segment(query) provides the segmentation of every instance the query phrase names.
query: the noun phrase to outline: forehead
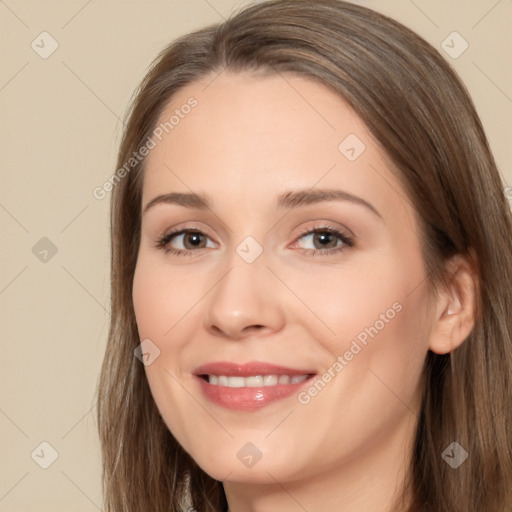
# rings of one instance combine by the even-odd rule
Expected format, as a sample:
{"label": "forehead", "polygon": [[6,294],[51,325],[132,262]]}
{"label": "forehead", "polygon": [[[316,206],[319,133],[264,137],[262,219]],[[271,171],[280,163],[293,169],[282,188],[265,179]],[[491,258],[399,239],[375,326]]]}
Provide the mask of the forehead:
{"label": "forehead", "polygon": [[203,192],[226,201],[230,195],[251,204],[269,200],[283,190],[293,188],[342,186],[350,192],[372,198],[374,204],[382,210],[403,208],[404,196],[384,153],[364,123],[339,95],[326,86],[314,80],[290,74],[259,75],[244,73],[223,72],[181,88],[162,112],[157,126],[163,127],[161,136],[147,158],[143,189],[143,202],[150,200],[153,196],[173,190]]}
{"label": "forehead", "polygon": [[[364,123],[348,106],[340,96],[324,85],[309,78],[286,74],[257,74],[225,72],[209,77],[180,89],[161,114],[158,124],[162,126],[173,117],[175,123],[181,110],[189,110],[186,105],[192,97],[198,104],[187,114],[164,136],[168,147],[178,150],[184,139],[200,148],[202,153],[211,152],[219,156],[217,149],[221,148],[231,160],[237,152],[242,159],[252,154],[263,158],[261,147],[269,151],[278,147],[283,155],[286,149],[296,155],[310,151],[311,144],[318,148],[318,152],[326,150],[338,156],[338,145],[344,134],[352,133],[362,139],[368,139],[370,135]],[[301,142],[308,142],[307,148],[302,146]]]}

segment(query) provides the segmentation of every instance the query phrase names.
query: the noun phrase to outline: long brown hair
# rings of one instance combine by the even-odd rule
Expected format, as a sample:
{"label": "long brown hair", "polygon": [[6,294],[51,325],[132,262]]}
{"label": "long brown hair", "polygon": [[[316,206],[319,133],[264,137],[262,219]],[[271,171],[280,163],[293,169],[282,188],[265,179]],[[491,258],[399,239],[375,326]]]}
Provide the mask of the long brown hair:
{"label": "long brown hair", "polygon": [[[445,264],[450,255],[461,254],[470,260],[478,280],[476,326],[461,347],[447,355],[428,354],[425,362],[423,398],[406,489],[414,497],[408,511],[503,512],[512,508],[512,227],[512,220],[497,167],[475,108],[462,82],[436,49],[401,24],[367,8],[336,0],[273,0],[248,7],[222,24],[211,26],[180,38],[160,53],[138,89],[128,115],[118,159],[118,175],[113,187],[111,208],[111,324],[98,389],[98,423],[104,466],[103,477],[104,505],[107,512],[178,512],[185,503],[200,512],[220,512],[227,506],[222,484],[205,474],[175,440],[160,417],[146,379],[143,366],[133,353],[139,342],[131,294],[140,237],[142,179],[144,158],[127,170],[126,163],[151,136],[161,112],[181,87],[208,76],[214,76],[223,70],[297,74],[313,78],[335,90],[365,122],[385,152],[416,211],[420,223],[423,254],[432,291],[449,279]],[[440,455],[455,440],[470,454],[467,460],[455,470]]]}

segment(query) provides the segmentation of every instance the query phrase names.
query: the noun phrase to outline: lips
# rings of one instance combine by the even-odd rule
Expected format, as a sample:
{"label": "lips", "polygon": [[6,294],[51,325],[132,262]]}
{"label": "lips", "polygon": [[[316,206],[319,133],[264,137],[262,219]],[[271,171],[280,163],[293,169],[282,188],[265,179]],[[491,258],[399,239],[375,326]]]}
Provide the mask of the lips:
{"label": "lips", "polygon": [[296,393],[315,373],[308,369],[301,369],[278,366],[272,364],[257,362],[251,362],[243,364],[237,364],[226,362],[218,362],[204,365],[196,369],[193,373],[205,397],[216,404],[229,409],[245,411],[252,411],[257,410],[278,400],[286,398]]}

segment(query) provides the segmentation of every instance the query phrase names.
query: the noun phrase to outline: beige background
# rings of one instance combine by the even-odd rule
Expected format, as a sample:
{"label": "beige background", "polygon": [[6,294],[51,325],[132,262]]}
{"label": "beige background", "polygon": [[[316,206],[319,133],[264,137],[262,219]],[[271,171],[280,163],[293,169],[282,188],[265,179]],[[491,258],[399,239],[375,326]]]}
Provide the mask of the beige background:
{"label": "beige background", "polygon": [[[6,0],[0,3],[0,33],[3,63],[0,71],[1,165],[0,218],[3,250],[0,271],[1,340],[0,443],[0,512],[89,511],[101,510],[100,461],[95,421],[95,390],[108,329],[108,199],[96,200],[91,193],[113,173],[122,117],[132,93],[156,53],[174,37],[209,23],[218,22],[246,3],[233,0],[132,0],[26,1]],[[428,0],[368,1],[358,2],[388,14],[409,26],[437,47],[459,72],[473,96],[505,181],[512,185],[511,154],[512,80],[511,51],[512,0]],[[440,44],[455,30],[469,43],[469,48],[456,60],[443,52]],[[32,248],[45,236],[57,249],[56,255],[34,254]],[[51,49],[49,36],[37,37],[45,30],[58,42],[58,49],[45,60],[31,48],[32,40],[40,52]],[[39,443],[48,442],[59,455],[47,470],[37,464],[51,461],[51,449]],[[44,241],[35,251],[45,251]]]}

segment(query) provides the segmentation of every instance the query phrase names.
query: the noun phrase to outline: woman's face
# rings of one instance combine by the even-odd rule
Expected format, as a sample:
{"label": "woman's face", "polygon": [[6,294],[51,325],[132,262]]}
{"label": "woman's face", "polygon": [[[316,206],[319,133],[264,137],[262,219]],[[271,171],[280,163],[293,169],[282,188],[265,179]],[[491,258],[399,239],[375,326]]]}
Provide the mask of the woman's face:
{"label": "woman's face", "polygon": [[381,150],[364,124],[334,92],[313,81],[291,75],[261,76],[225,73],[182,88],[162,114],[160,121],[169,123],[153,137],[143,183],[141,240],[133,287],[133,300],[143,352],[148,352],[145,370],[159,413],[176,439],[206,472],[218,480],[237,482],[286,482],[355,468],[362,460],[368,465],[381,458],[403,454],[413,431],[419,408],[421,370],[428,347],[431,319],[428,294],[415,214]]}

